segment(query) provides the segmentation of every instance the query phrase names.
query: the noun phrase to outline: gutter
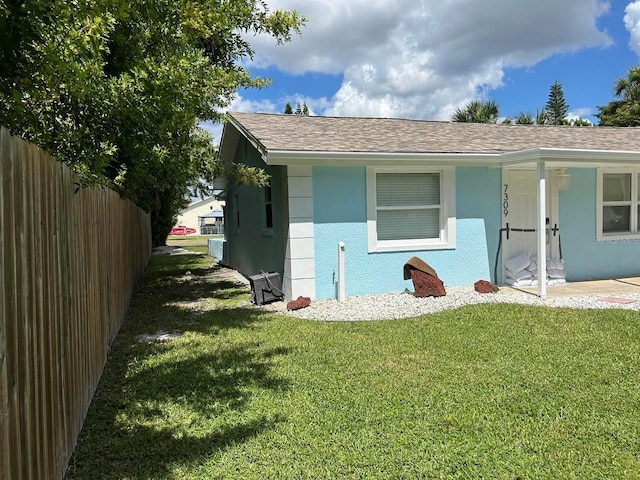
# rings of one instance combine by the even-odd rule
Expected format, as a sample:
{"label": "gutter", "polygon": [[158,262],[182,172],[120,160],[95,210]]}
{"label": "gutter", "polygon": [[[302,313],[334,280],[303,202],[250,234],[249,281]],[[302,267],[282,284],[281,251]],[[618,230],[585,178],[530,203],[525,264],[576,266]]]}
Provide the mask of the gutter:
{"label": "gutter", "polygon": [[323,151],[301,151],[273,150],[268,152],[266,162],[270,165],[287,165],[291,166],[298,165],[352,165],[357,166],[383,164],[387,165],[390,163],[401,166],[410,166],[441,165],[445,163],[453,163],[460,166],[477,166],[500,167],[500,154],[474,154],[452,153],[405,153],[383,152],[345,152]]}
{"label": "gutter", "polygon": [[523,165],[534,167],[540,161],[574,167],[586,166],[594,167],[615,164],[629,164],[640,165],[640,152],[624,151],[544,148],[523,150],[514,152],[481,154],[477,153],[406,153],[384,152],[355,152],[267,150],[262,145],[260,151],[265,162],[269,165],[305,166],[316,165],[336,165],[372,166],[378,164],[404,166],[440,166],[447,164],[462,166],[505,167]]}

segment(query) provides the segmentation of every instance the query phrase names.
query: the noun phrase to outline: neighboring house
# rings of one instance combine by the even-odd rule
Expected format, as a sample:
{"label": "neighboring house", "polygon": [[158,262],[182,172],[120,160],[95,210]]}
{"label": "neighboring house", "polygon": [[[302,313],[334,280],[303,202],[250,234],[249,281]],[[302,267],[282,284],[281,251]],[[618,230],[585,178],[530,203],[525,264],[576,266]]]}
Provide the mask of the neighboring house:
{"label": "neighboring house", "polygon": [[208,197],[204,199],[196,199],[178,215],[177,220],[175,225],[183,225],[187,227],[195,228],[197,234],[213,234],[218,233],[222,234],[224,230],[224,216],[223,211],[225,202],[212,197]]}
{"label": "neighboring house", "polygon": [[[231,113],[223,131],[220,149],[222,159],[265,168],[271,179],[269,187],[230,186],[227,193],[225,263],[248,276],[262,270],[280,272],[287,299],[303,295],[314,299],[335,298],[338,290],[338,243],[345,243],[344,284],[347,296],[412,289],[411,281],[403,280],[403,264],[416,255],[432,266],[447,286],[471,284],[482,278],[502,283],[504,261],[523,253],[538,255],[538,270],[545,271],[546,258],[563,259],[568,281],[639,275],[640,267],[640,129],[624,128],[475,124],[372,118],[339,118],[262,114]],[[538,294],[546,295],[546,282],[540,282]]]}

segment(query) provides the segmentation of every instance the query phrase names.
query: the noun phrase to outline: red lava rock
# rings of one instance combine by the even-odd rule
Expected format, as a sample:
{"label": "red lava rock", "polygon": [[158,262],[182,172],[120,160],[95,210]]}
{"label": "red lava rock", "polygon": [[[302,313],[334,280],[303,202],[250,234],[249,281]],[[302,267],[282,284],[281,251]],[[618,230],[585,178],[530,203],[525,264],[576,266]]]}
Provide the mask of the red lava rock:
{"label": "red lava rock", "polygon": [[295,300],[292,300],[287,303],[287,310],[295,310],[307,307],[310,305],[311,301],[310,297],[306,297],[300,296]]}
{"label": "red lava rock", "polygon": [[498,291],[499,289],[497,286],[485,280],[480,280],[474,283],[474,288],[476,292],[483,293],[494,293]]}
{"label": "red lava rock", "polygon": [[446,295],[446,293],[443,282],[438,278],[422,271],[414,269],[410,271],[411,279],[413,283],[416,297],[423,297],[432,296],[437,297]]}

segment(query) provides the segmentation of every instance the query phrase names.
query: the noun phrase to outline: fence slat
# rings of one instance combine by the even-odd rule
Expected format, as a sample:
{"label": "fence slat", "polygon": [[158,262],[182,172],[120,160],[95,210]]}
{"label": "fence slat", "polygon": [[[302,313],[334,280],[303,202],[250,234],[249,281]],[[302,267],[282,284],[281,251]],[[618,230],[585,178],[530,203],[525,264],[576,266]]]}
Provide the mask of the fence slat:
{"label": "fence slat", "polygon": [[71,170],[28,142],[10,135],[6,129],[0,127],[0,477],[19,480],[62,479],[107,358],[109,347],[121,325],[134,288],[148,261],[151,250],[150,217],[130,202],[121,199],[114,191],[98,188],[85,188],[74,194],[78,180]]}

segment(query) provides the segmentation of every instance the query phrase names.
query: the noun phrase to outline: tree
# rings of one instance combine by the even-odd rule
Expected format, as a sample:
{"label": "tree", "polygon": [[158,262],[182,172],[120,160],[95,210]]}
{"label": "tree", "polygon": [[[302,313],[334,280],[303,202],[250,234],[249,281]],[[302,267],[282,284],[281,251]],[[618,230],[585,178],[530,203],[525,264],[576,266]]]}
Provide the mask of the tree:
{"label": "tree", "polygon": [[253,56],[253,50],[243,34],[269,34],[279,43],[290,41],[293,33],[300,31],[305,19],[293,11],[269,11],[264,0],[233,2],[142,0],[101,0],[68,2],[36,0],[0,1],[0,122],[13,132],[37,144],[74,168],[86,184],[100,183],[111,186],[151,213],[154,245],[164,243],[174,216],[182,206],[189,186],[206,188],[200,180],[225,173],[247,182],[264,183],[265,177],[255,170],[222,165],[207,133],[197,127],[202,120],[219,121],[223,119],[222,110],[229,105],[237,89],[265,86],[268,80],[252,77],[242,65],[242,59]]}
{"label": "tree", "polygon": [[585,126],[592,126],[592,124],[589,120],[580,118],[570,120],[569,124],[572,126],[578,126],[576,127]]}
{"label": "tree", "polygon": [[531,113],[527,112],[519,112],[514,119],[514,124],[521,125],[532,125],[536,122],[535,121]]}
{"label": "tree", "polygon": [[565,118],[568,112],[569,108],[565,100],[562,85],[557,80],[550,86],[549,97],[544,109],[546,114],[548,124],[555,125],[566,125],[567,121]]}
{"label": "tree", "polygon": [[452,117],[452,122],[477,123],[497,123],[499,119],[499,106],[494,100],[483,101],[473,100],[461,108],[457,107]]}
{"label": "tree", "polygon": [[284,110],[284,114],[294,114],[300,116],[309,116],[309,109],[305,101],[301,106],[299,101],[296,102],[296,108],[294,112],[290,102],[286,102]]}
{"label": "tree", "polygon": [[544,125],[549,124],[548,115],[545,109],[538,109],[534,115],[529,112],[522,112],[518,113],[514,119],[514,124],[527,125]]}
{"label": "tree", "polygon": [[640,66],[631,67],[626,77],[621,77],[615,82],[614,91],[614,96],[618,98],[603,106],[598,106],[599,112],[596,116],[599,120],[599,125],[608,126],[617,126],[621,127],[630,126],[640,126]]}

